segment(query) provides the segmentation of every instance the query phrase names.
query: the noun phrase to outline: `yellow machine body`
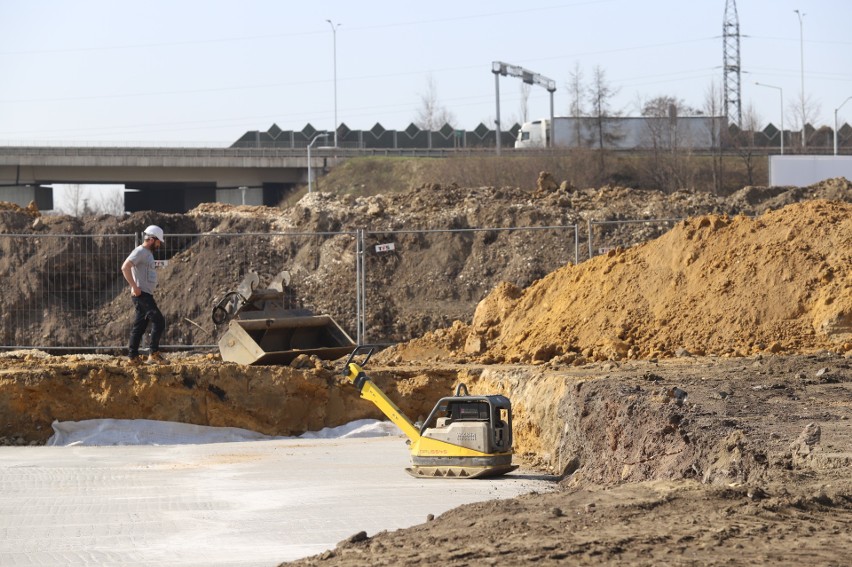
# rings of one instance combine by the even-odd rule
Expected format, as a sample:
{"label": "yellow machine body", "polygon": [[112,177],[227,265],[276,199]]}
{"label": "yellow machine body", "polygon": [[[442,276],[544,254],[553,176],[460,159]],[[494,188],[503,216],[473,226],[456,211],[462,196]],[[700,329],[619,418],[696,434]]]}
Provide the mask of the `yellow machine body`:
{"label": "yellow machine body", "polygon": [[346,363],[344,374],[349,382],[359,391],[362,398],[370,401],[396,425],[400,428],[409,440],[412,466],[406,470],[415,477],[472,478],[500,476],[518,468],[512,462],[511,407],[508,399],[502,396],[479,396],[459,395],[442,398],[420,429],[371,381],[362,368],[369,356],[360,364],[351,360],[363,347],[357,347]]}

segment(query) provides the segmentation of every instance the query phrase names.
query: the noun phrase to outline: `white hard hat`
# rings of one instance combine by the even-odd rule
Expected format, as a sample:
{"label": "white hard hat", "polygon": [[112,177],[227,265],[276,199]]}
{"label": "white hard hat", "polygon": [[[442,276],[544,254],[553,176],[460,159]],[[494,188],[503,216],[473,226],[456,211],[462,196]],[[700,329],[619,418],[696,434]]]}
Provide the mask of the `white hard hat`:
{"label": "white hard hat", "polygon": [[150,225],[144,230],[144,234],[147,236],[156,238],[158,240],[162,243],[164,243],[164,234],[162,229],[158,226],[154,225]]}

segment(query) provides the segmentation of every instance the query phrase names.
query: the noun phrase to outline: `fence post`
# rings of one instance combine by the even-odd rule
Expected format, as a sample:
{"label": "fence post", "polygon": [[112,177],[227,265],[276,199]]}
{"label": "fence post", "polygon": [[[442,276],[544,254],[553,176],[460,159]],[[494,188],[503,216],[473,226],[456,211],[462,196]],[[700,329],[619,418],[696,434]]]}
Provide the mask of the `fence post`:
{"label": "fence post", "polygon": [[593,258],[592,232],[592,224],[591,220],[587,220],[588,242],[589,259]]}
{"label": "fence post", "polygon": [[574,262],[575,266],[579,264],[579,234],[578,225],[575,224],[573,228],[574,228],[575,252],[575,260]]}
{"label": "fence post", "polygon": [[366,330],[365,317],[366,309],[365,260],[364,249],[365,233],[364,229],[357,229],[356,234],[356,342],[359,346],[365,343],[366,339],[365,334]]}

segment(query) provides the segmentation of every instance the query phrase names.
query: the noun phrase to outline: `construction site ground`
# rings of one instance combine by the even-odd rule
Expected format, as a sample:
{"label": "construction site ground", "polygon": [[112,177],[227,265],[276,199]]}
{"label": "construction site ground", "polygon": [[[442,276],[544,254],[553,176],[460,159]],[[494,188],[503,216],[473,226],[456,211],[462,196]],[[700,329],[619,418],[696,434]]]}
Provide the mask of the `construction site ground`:
{"label": "construction site ground", "polygon": [[[501,282],[491,287],[470,317],[378,353],[367,368],[374,379],[412,420],[424,418],[437,400],[463,381],[473,393],[503,393],[513,401],[516,457],[526,470],[552,478],[552,491],[460,506],[405,530],[371,532],[353,522],[350,536],[331,549],[295,563],[315,565],[484,564],[638,564],[711,565],[755,563],[845,565],[852,550],[852,211],[849,182],[841,179],[810,188],[748,188],[728,198],[689,194],[666,196],[620,188],[580,189],[540,181],[532,190],[428,188],[441,197],[427,202],[427,189],[358,203],[389,223],[399,218],[453,218],[452,203],[463,203],[470,216],[495,218],[522,194],[531,208],[542,218],[560,209],[569,220],[591,215],[617,216],[655,206],[649,215],[667,214],[665,203],[690,217],[655,239],[557,269],[521,286]],[[299,358],[287,367],[244,367],[222,362],[213,354],[168,353],[169,366],[127,367],[114,355],[49,355],[35,351],[15,351],[0,356],[0,434],[5,444],[41,444],[49,437],[53,419],[138,418],[238,427],[273,435],[292,435],[379,414],[341,379],[341,362]],[[346,204],[332,196],[308,196],[286,215],[329,223]],[[220,222],[242,222],[251,211],[217,211]]]}
{"label": "construction site ground", "polygon": [[[381,452],[394,458],[380,461],[402,477],[375,493],[378,472],[341,471],[373,496],[345,527],[337,523],[332,533],[347,532],[339,543],[303,564],[358,565],[418,564],[436,559],[453,566],[495,562],[560,564],[568,560],[585,563],[744,565],[753,563],[843,565],[852,547],[852,360],[846,355],[824,352],[805,355],[760,355],[740,358],[686,357],[655,361],[597,362],[574,368],[550,369],[520,365],[375,365],[371,373],[410,415],[421,415],[437,391],[449,392],[456,380],[465,381],[474,392],[501,391],[511,394],[516,412],[516,447],[524,470],[514,475],[550,478],[553,489],[515,498],[468,504],[443,513],[443,503],[462,493],[502,496],[508,484],[500,480],[440,481],[444,495],[431,493],[436,506],[423,508],[401,486],[425,484],[402,473],[408,453],[401,437],[383,443]],[[149,371],[125,370],[117,360],[80,363],[61,356],[38,369],[10,356],[1,359],[5,399],[12,374],[35,400],[45,390],[79,407],[68,415],[105,415],[252,425],[254,409],[235,390],[255,390],[255,398],[271,397],[283,431],[304,419],[294,409],[307,398],[321,411],[338,411],[344,418],[375,414],[341,384],[333,369],[311,371],[311,379],[294,379],[295,371],[252,369],[240,371],[242,384],[222,374],[221,364],[189,360]],[[233,482],[245,470],[230,469],[228,488],[212,489],[211,506],[235,490],[245,490],[233,515],[207,512],[200,524],[197,508],[170,508],[162,520],[188,512],[185,520],[230,534],[229,518],[250,530],[253,523],[264,546],[280,546],[281,560],[291,557],[296,541],[286,531],[290,517],[284,504],[279,505],[281,536],[274,536],[275,510],[253,511],[250,500],[272,498],[295,481],[284,460],[277,471],[267,471],[266,497],[255,493],[257,479]],[[119,477],[136,474],[134,497],[147,511],[151,504],[138,489],[156,474],[160,483],[198,482],[178,499],[185,504],[196,492],[210,490],[197,467],[219,474],[212,463],[255,462],[265,450],[277,455],[283,447],[258,442],[217,447],[223,461],[192,457],[198,449],[149,447],[145,459],[165,463],[158,466],[123,458]],[[325,494],[320,481],[333,461],[335,469],[359,457],[321,451],[299,457],[297,464],[318,480],[298,485],[310,501]],[[42,462],[48,455],[20,453],[3,457],[4,465],[42,471],[36,493],[25,497],[42,499],[58,488],[61,475]],[[44,448],[64,454],[51,466],[68,471],[64,458],[105,471],[99,460],[71,448]],[[92,521],[88,540],[121,552],[113,527]],[[419,526],[398,530],[394,518],[370,509],[376,503],[416,515]],[[209,545],[197,559],[209,558],[219,544],[224,558],[240,547],[236,542],[211,540],[202,534],[195,535]],[[282,381],[324,384],[323,394],[281,393]],[[118,485],[111,492],[103,479],[97,484],[107,492],[101,505],[118,512],[124,505]],[[360,490],[355,485],[341,503],[328,502],[322,514],[337,518]],[[79,536],[60,532],[40,540],[40,550],[67,537],[79,544]],[[186,395],[182,409],[158,412],[150,409]],[[173,562],[190,561],[181,548],[195,543],[173,541]],[[182,381],[197,371],[209,375],[190,389]],[[358,446],[369,463],[380,457],[370,444]],[[210,391],[217,388],[234,393],[225,405]],[[191,406],[205,406],[205,420],[186,414]],[[158,545],[158,557],[169,557],[168,545]],[[100,372],[106,377],[99,383],[88,378]],[[68,396],[71,389],[81,392],[79,400]],[[31,549],[29,558],[47,558]],[[154,500],[168,502],[164,492]],[[306,544],[320,537],[311,533]]]}
{"label": "construction site ground", "polygon": [[417,480],[403,472],[408,459],[400,438],[394,437],[369,438],[278,439],[255,441],[129,446],[84,446],[6,447],[0,454],[0,535],[0,564],[21,566],[92,565],[254,566],[270,565],[323,552],[355,534],[353,526],[370,534],[416,525],[459,505],[548,489],[548,481],[520,475],[498,482],[464,486],[453,480]]}

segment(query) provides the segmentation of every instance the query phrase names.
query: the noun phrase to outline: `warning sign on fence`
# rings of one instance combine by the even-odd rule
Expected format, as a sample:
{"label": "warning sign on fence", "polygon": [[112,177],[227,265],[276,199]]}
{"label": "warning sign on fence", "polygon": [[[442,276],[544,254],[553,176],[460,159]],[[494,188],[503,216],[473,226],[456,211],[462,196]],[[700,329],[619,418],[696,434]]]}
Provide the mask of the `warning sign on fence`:
{"label": "warning sign on fence", "polygon": [[385,244],[380,244],[375,246],[375,249],[377,253],[393,251],[395,250],[395,244],[393,243],[387,243]]}

